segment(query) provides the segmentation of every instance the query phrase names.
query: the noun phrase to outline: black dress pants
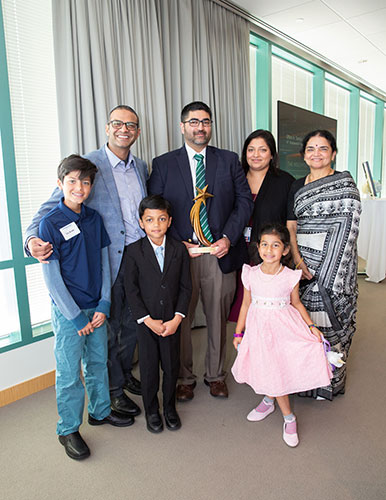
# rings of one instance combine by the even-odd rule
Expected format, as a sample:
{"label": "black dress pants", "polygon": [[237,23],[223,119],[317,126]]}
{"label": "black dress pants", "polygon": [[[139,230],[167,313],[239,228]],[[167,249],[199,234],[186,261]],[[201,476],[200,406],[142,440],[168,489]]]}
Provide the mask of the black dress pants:
{"label": "black dress pants", "polygon": [[122,388],[125,383],[127,378],[131,373],[134,354],[137,342],[137,336],[136,323],[132,316],[127,302],[124,284],[124,270],[121,264],[117,278],[112,288],[111,295],[111,302],[110,317],[108,320],[108,367],[109,373],[110,395],[114,397],[122,396],[123,392]]}
{"label": "black dress pants", "polygon": [[164,413],[175,410],[176,387],[179,370],[180,342],[180,333],[179,328],[175,334],[165,337],[161,337],[152,332],[143,322],[138,328],[139,361],[143,401],[146,414],[155,414],[159,409],[159,403],[157,395],[160,383],[160,365],[163,373],[162,385],[163,403],[163,409]]}

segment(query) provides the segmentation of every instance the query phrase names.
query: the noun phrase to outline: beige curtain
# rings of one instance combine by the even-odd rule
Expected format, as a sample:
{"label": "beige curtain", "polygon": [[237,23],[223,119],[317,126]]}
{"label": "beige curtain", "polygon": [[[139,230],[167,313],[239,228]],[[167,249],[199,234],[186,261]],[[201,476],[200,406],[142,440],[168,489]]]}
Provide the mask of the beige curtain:
{"label": "beige curtain", "polygon": [[213,144],[240,153],[244,139],[251,131],[251,109],[249,81],[249,25],[245,20],[210,0],[53,0],[53,23],[62,156],[75,152],[85,153],[100,147],[105,141],[104,128],[108,111],[117,104],[128,104],[135,108],[140,117],[141,135],[133,152],[150,164],[153,157],[182,145],[182,137],[179,129],[180,113],[183,106],[193,100],[202,100],[208,103],[214,113]]}

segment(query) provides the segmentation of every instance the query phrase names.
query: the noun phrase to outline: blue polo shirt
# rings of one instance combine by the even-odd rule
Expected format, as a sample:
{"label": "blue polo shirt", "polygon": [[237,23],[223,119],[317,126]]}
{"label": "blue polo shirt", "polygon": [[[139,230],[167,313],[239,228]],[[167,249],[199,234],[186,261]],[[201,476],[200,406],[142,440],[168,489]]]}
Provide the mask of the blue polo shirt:
{"label": "blue polo shirt", "polygon": [[80,309],[96,308],[101,297],[102,275],[101,249],[111,244],[100,215],[94,210],[84,205],[81,206],[81,211],[78,215],[65,205],[62,198],[58,205],[42,218],[39,227],[39,237],[44,241],[50,241],[53,246],[53,252],[48,260],[58,260],[62,278],[70,294]]}

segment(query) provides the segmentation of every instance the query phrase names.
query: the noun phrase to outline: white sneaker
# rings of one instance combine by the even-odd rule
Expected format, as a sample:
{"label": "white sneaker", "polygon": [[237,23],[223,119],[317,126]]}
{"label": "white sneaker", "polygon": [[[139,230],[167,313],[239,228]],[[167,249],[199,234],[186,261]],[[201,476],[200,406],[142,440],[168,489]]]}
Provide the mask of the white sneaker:
{"label": "white sneaker", "polygon": [[292,447],[296,447],[299,443],[299,437],[298,439],[297,429],[296,418],[289,422],[284,422],[283,427],[283,439],[288,446]]}
{"label": "white sneaker", "polygon": [[250,421],[260,421],[264,419],[275,410],[275,406],[273,402],[272,404],[267,404],[263,399],[257,407],[252,410],[251,411],[247,416],[247,420]]}

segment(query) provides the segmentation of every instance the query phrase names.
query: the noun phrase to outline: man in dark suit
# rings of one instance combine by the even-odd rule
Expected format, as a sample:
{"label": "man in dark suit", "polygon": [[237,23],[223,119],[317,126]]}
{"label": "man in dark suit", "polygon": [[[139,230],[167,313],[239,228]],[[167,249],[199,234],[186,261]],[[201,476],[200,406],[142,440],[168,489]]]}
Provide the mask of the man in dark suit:
{"label": "man in dark suit", "polygon": [[191,283],[188,252],[183,244],[165,235],[171,221],[171,207],[168,201],[157,195],[152,195],[143,199],[139,207],[140,223],[147,236],[126,248],[123,260],[126,294],[134,317],[137,321],[137,325],[142,392],[148,431],[155,433],[163,431],[163,423],[159,413],[158,397],[160,364],[163,372],[162,390],[163,394],[163,409],[166,425],[169,430],[180,429],[181,423],[175,407],[176,390],[179,368],[180,338],[180,323],[187,313],[191,295]]}
{"label": "man in dark suit", "polygon": [[[185,144],[182,148],[165,154],[153,160],[152,171],[148,185],[149,193],[160,194],[171,202],[173,213],[173,220],[170,230],[171,236],[183,243],[189,249],[193,291],[187,318],[182,322],[181,335],[180,383],[177,388],[177,401],[187,401],[193,398],[196,377],[193,372],[191,332],[191,326],[200,292],[207,323],[208,343],[205,365],[204,381],[210,388],[210,395],[217,397],[228,397],[224,367],[226,345],[226,323],[235,289],[235,271],[247,260],[245,243],[242,233],[251,215],[253,204],[251,193],[236,153],[208,146],[212,130],[212,114],[210,108],[203,102],[195,101],[185,106],[181,114],[181,131],[184,136]],[[200,245],[190,223],[190,211],[193,205],[197,184],[208,185],[207,191],[214,196],[207,200],[204,219],[199,218],[213,249],[211,254],[195,254],[190,251]]]}

